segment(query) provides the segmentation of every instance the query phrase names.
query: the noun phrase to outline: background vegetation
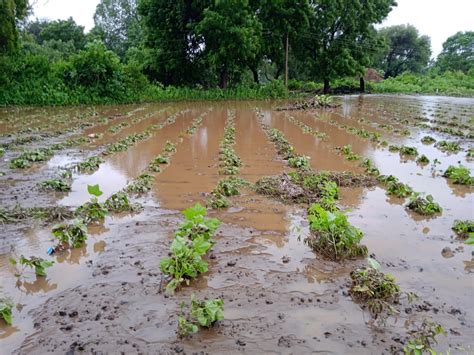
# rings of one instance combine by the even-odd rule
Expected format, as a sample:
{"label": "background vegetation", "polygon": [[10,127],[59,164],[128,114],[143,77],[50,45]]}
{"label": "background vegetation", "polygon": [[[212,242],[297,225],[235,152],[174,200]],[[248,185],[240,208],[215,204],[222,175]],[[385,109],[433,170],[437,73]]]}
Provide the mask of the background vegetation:
{"label": "background vegetation", "polygon": [[[187,1],[143,0],[100,0],[94,16],[95,27],[87,33],[71,19],[52,21],[41,19],[31,20],[28,16],[31,11],[27,0],[2,0],[0,11],[0,105],[106,103],[132,102],[149,100],[274,98],[287,96],[283,83],[285,70],[285,46],[289,43],[289,88],[298,91],[322,91],[367,89],[373,92],[424,93],[474,96],[474,32],[460,32],[447,39],[436,61],[431,61],[430,38],[419,35],[417,29],[409,25],[394,26],[376,30],[375,25],[383,21],[395,4],[393,0],[342,1],[324,0]],[[383,81],[365,84],[364,75],[368,67]]]}

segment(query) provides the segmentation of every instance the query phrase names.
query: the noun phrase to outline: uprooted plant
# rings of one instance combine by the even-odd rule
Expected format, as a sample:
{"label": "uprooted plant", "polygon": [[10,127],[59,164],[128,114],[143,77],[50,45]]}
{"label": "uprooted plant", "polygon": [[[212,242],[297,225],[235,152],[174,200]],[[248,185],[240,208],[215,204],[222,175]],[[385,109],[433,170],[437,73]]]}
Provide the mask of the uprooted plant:
{"label": "uprooted plant", "polygon": [[207,271],[209,265],[202,258],[212,246],[214,242],[211,238],[220,224],[220,221],[214,218],[206,218],[206,209],[198,203],[194,206],[187,209],[182,212],[185,218],[176,232],[175,236],[170,248],[170,256],[161,260],[160,264],[160,268],[163,273],[171,279],[167,282],[166,291],[172,293],[184,282],[187,284],[198,275]]}
{"label": "uprooted plant", "polygon": [[398,313],[393,304],[398,303],[400,296],[400,287],[396,284],[393,276],[380,271],[380,264],[374,259],[368,257],[368,267],[359,268],[351,272],[352,283],[350,288],[349,293],[354,300],[362,305],[362,307],[367,309],[374,319],[378,319],[383,322],[389,315]]}
{"label": "uprooted plant", "polygon": [[315,251],[328,259],[337,260],[367,255],[367,247],[359,244],[364,235],[359,229],[350,224],[345,213],[337,210],[332,211],[328,211],[318,204],[312,204],[308,210],[308,217],[311,235],[303,241]]}
{"label": "uprooted plant", "polygon": [[[194,295],[192,295],[190,305],[183,302],[180,305],[181,313],[178,319],[178,335],[181,337],[185,337],[198,331],[200,327],[211,328],[216,322],[224,319],[224,315],[223,310],[224,302],[222,299],[202,300],[196,299]],[[186,308],[188,312],[184,312]]]}

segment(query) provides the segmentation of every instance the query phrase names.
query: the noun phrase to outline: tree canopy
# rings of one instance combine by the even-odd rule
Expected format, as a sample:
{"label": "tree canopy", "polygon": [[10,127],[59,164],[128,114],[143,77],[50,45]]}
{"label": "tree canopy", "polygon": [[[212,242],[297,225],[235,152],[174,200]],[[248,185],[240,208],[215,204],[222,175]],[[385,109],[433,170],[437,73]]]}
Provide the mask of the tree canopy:
{"label": "tree canopy", "polygon": [[394,77],[406,71],[418,73],[426,68],[431,55],[431,44],[429,36],[420,36],[418,31],[413,25],[399,25],[383,28],[378,32],[385,42],[385,48],[380,51],[376,61],[376,65],[379,69],[383,70],[385,78]]}
{"label": "tree canopy", "polygon": [[29,8],[28,0],[0,0],[0,54],[12,52],[17,48],[18,40],[18,35],[17,22],[25,18],[28,12]]}
{"label": "tree canopy", "polygon": [[442,73],[448,70],[453,71],[461,71],[465,73],[474,68],[474,31],[467,31],[465,32],[459,32],[447,39],[443,44],[443,49],[437,59],[437,66]]}

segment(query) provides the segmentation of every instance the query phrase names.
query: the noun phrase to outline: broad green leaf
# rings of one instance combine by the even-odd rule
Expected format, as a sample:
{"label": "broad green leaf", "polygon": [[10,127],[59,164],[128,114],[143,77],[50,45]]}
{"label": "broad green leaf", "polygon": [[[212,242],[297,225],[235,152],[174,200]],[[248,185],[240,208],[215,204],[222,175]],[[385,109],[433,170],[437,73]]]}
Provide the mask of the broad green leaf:
{"label": "broad green leaf", "polygon": [[381,266],[379,262],[376,260],[370,257],[368,257],[367,260],[370,267],[376,270],[380,270]]}
{"label": "broad green leaf", "polygon": [[100,189],[99,185],[97,184],[95,185],[88,185],[87,187],[88,193],[97,197],[101,196],[103,193]]}

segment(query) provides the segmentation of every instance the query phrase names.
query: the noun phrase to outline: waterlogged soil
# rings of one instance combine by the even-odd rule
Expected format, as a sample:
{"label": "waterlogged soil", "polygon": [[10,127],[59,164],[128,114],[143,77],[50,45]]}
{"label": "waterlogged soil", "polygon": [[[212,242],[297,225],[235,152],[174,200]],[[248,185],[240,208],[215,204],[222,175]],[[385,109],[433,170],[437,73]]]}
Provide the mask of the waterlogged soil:
{"label": "waterlogged soil", "polygon": [[[176,144],[176,151],[157,174],[150,192],[133,199],[143,204],[143,210],[135,214],[110,214],[102,224],[89,226],[89,237],[85,246],[49,256],[45,252],[53,243],[50,223],[29,219],[4,224],[0,233],[0,294],[14,299],[13,327],[0,321],[0,354],[89,353],[262,353],[295,354],[316,353],[387,354],[401,352],[413,325],[429,318],[443,325],[448,335],[438,337],[437,351],[474,352],[474,310],[471,303],[474,295],[474,249],[454,237],[451,227],[455,219],[474,219],[474,189],[454,184],[440,175],[449,166],[460,162],[473,173],[474,163],[465,156],[474,141],[431,128],[448,127],[445,121],[464,123],[464,133],[473,132],[474,104],[473,99],[413,96],[349,96],[337,98],[340,106],[329,110],[277,111],[282,102],[225,102],[134,105],[107,107],[3,109],[0,113],[1,144],[25,135],[40,136],[52,126],[72,128],[19,146],[9,146],[0,163],[0,201],[2,208],[64,205],[72,209],[88,201],[87,184],[99,184],[104,193],[102,201],[141,174],[169,140]],[[363,172],[358,161],[347,161],[336,148],[350,144],[354,153],[372,159],[382,174],[393,174],[417,191],[429,193],[444,208],[441,215],[425,219],[404,209],[405,200],[387,196],[383,187],[342,188],[338,203],[348,211],[350,222],[362,230],[369,253],[381,263],[383,271],[394,275],[402,290],[416,293],[420,298],[414,303],[402,300],[399,314],[389,317],[385,325],[378,324],[348,296],[349,271],[366,263],[363,259],[335,263],[320,258],[302,242],[309,232],[305,206],[284,203],[257,194],[250,188],[242,188],[239,196],[230,197],[231,207],[208,212],[223,221],[215,237],[216,243],[208,257],[209,271],[170,297],[161,292],[163,283],[158,261],[167,256],[173,234],[182,219],[180,211],[198,202],[204,203],[223,175],[219,175],[219,149],[229,111],[235,112],[235,151],[242,161],[238,176],[254,183],[263,177],[291,171],[268,139],[260,123],[281,130],[298,154],[309,156],[312,169]],[[200,298],[223,298],[225,320],[184,340],[176,336],[179,305],[193,294]],[[9,160],[20,154],[23,149],[45,147],[66,139],[102,133],[101,138],[56,152],[49,161],[36,163],[29,169],[9,169]],[[63,193],[39,191],[37,182],[57,176],[59,169],[92,155],[101,155],[104,161],[94,173],[75,173],[72,178],[72,191]],[[432,161],[437,158],[441,163],[422,165],[338,127],[342,124],[378,133],[390,144],[413,146]],[[8,260],[12,246],[17,254],[40,256],[56,262],[45,277],[37,277],[27,271],[19,280]],[[102,156],[105,145],[144,131],[152,124],[164,126],[122,152]],[[462,151],[449,154],[419,141],[424,135],[460,143]],[[295,120],[327,135],[325,140],[304,132]],[[202,122],[192,135],[185,133],[194,119],[202,115]],[[398,130],[409,129],[409,136],[385,128],[389,125]],[[122,128],[113,133],[109,129],[124,122]],[[19,133],[28,125],[39,129]],[[164,124],[172,115],[175,121]]]}

